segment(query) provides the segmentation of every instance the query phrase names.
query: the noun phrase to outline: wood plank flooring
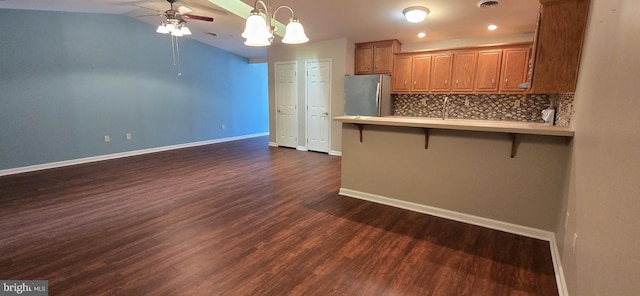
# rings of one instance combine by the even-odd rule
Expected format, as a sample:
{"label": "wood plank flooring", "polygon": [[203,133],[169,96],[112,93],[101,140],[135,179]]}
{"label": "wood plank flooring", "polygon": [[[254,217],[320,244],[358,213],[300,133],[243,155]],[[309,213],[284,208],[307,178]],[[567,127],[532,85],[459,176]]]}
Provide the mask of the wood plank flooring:
{"label": "wood plank flooring", "polygon": [[337,195],[340,184],[340,157],[291,149],[267,147],[267,137],[250,139],[10,176],[0,177],[0,279],[49,280],[50,295],[489,295],[557,295],[549,243]]}

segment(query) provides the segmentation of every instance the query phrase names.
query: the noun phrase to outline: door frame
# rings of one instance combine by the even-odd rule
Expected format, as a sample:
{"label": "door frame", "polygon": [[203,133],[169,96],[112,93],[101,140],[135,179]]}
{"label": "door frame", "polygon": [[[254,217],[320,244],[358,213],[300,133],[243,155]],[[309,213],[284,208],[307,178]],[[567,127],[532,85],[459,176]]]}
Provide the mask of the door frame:
{"label": "door frame", "polygon": [[[276,146],[280,146],[279,124],[278,103],[279,100],[278,95],[278,68],[283,65],[293,64],[295,80],[293,84],[294,89],[294,93],[296,94],[295,102],[296,106],[295,115],[295,119],[296,123],[294,127],[295,132],[296,144],[295,148],[299,146],[299,108],[297,108],[299,101],[297,97],[299,89],[298,86],[299,83],[297,74],[298,68],[298,64],[295,60],[293,61],[284,61],[274,62],[274,108],[275,120]],[[282,146],[285,147],[290,147],[288,146]]]}
{"label": "door frame", "polygon": [[332,95],[333,87],[333,64],[331,58],[325,58],[321,59],[309,59],[305,60],[305,106],[304,110],[305,124],[305,146],[308,150],[308,137],[309,133],[308,114],[309,89],[308,84],[308,67],[309,63],[320,62],[328,62],[330,70],[329,73],[329,84],[330,88],[328,100],[327,104],[327,108],[329,115],[327,116],[329,120],[328,126],[327,137],[327,153],[331,155],[331,131],[332,127],[331,112]]}

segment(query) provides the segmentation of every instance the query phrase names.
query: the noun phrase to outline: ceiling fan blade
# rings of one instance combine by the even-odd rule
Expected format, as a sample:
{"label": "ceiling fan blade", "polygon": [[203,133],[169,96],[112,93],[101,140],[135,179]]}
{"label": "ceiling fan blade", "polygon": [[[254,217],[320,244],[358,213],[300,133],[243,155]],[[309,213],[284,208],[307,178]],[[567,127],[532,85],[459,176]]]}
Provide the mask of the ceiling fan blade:
{"label": "ceiling fan blade", "polygon": [[193,11],[191,8],[184,6],[180,6],[178,9],[178,11],[179,13],[185,15],[183,14],[187,14]]}
{"label": "ceiling fan blade", "polygon": [[155,9],[149,8],[141,5],[135,4],[133,4],[131,5],[136,7],[145,9],[158,12],[161,13],[163,12]]}
{"label": "ceiling fan blade", "polygon": [[183,15],[183,17],[190,19],[198,20],[202,21],[213,22],[214,19],[211,17],[202,16],[186,14],[187,15]]}
{"label": "ceiling fan blade", "polygon": [[165,16],[165,14],[149,14],[147,15],[137,15],[134,17],[143,17],[158,16]]}

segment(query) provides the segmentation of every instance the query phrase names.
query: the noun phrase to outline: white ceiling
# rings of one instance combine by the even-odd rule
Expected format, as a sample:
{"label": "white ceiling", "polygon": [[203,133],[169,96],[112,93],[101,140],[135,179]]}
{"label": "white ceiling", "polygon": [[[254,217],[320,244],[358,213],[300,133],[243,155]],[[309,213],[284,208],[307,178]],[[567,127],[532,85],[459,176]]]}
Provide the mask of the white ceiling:
{"label": "white ceiling", "polygon": [[[273,0],[271,6],[288,5],[292,7],[303,26],[311,42],[341,38],[346,38],[354,42],[361,42],[392,39],[398,39],[404,44],[408,44],[455,39],[504,36],[534,32],[540,0],[500,0],[500,4],[496,7],[481,9],[476,6],[478,0],[298,0]],[[189,37],[248,58],[257,58],[266,56],[266,48],[255,48],[245,46],[240,35],[244,27],[244,19],[206,0],[177,0],[176,6],[186,5],[193,10],[192,14],[214,17],[213,23],[194,20],[188,20],[188,25],[194,34]],[[141,21],[156,25],[163,20],[163,16],[153,16],[139,17],[143,15],[156,14],[153,10],[162,11],[169,9],[169,3],[164,0],[21,0],[0,0],[0,8],[124,14]],[[425,6],[431,11],[426,20],[420,24],[407,23],[401,11],[408,6]],[[280,10],[275,18],[284,23],[291,17],[288,11]],[[485,28],[490,24],[499,25],[498,31],[489,31]],[[426,37],[421,39],[416,36],[419,31],[426,31]],[[252,7],[256,1],[250,0],[240,0]],[[218,36],[208,36],[207,32],[214,33]]]}

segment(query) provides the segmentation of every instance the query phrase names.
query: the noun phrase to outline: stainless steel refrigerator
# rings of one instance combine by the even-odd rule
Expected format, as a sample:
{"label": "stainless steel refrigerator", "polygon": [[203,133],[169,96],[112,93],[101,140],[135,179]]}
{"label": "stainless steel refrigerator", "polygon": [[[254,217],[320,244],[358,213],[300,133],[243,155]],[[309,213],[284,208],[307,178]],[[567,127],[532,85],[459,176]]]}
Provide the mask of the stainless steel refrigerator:
{"label": "stainless steel refrigerator", "polygon": [[358,116],[389,116],[392,114],[391,89],[391,75],[347,75],[344,77],[345,93],[345,97],[344,114]]}

